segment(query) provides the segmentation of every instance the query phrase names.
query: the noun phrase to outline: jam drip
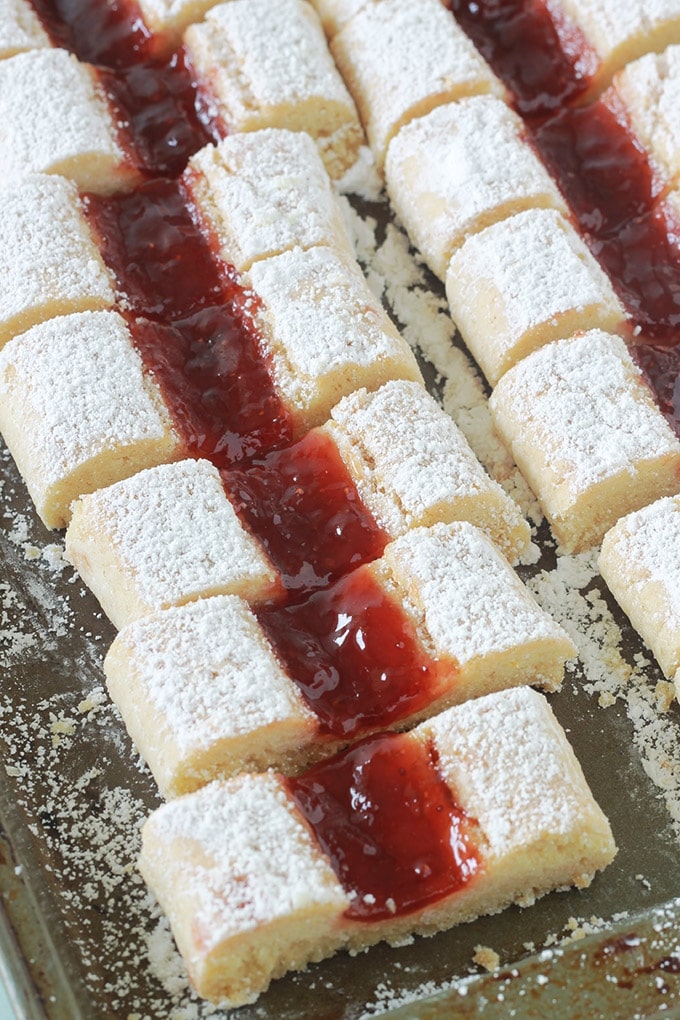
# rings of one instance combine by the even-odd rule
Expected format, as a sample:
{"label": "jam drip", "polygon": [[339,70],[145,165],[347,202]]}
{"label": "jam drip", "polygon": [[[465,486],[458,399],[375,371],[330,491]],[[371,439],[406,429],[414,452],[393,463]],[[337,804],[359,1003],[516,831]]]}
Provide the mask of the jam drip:
{"label": "jam drip", "polygon": [[130,194],[111,197],[85,196],[85,209],[98,238],[103,257],[114,274],[129,310],[132,336],[146,366],[159,385],[175,425],[189,452],[225,467],[292,441],[291,419],[275,391],[268,362],[253,320],[258,298],[239,284],[235,271],[220,260],[216,241],[193,219],[183,182],[161,178],[144,184]]}
{"label": "jam drip", "polygon": [[121,142],[140,171],[149,176],[166,175],[173,176],[181,173],[190,157],[208,142],[218,140],[217,132],[203,115],[203,105],[181,49],[166,56],[163,38],[148,31],[134,0],[113,0],[107,3],[93,3],[86,0],[30,0],[54,43],[73,52],[81,60],[97,67],[102,85],[114,108],[114,120],[120,124]]}
{"label": "jam drip", "polygon": [[406,734],[391,734],[369,739],[286,782],[293,798],[310,825],[344,889],[352,897],[347,916],[358,921],[378,921],[413,912],[453,894],[465,886],[481,868],[482,861],[474,840],[474,824],[459,807],[438,769],[435,749]]}
{"label": "jam drip", "polygon": [[[418,639],[414,626],[397,600],[386,592],[369,568],[361,567],[324,590],[314,593],[302,603],[258,611],[258,619],[308,705],[318,718],[321,733],[341,738],[353,738],[374,728],[388,726],[426,707],[439,695],[442,667],[428,656]],[[456,667],[449,663],[448,674]]]}
{"label": "jam drip", "polygon": [[388,539],[363,503],[332,439],[324,431],[314,430],[287,450],[272,452],[243,471],[223,472],[225,488],[232,503],[249,528],[260,540],[280,572],[284,586],[291,593],[305,593],[324,586],[357,567],[381,556]]}

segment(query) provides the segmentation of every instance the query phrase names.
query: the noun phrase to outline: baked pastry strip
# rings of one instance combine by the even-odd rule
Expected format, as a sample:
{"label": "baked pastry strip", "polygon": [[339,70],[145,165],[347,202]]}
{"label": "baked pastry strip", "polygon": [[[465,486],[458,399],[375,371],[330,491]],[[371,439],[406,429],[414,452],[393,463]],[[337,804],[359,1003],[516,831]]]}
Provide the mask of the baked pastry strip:
{"label": "baked pastry strip", "polygon": [[446,280],[446,290],[452,316],[465,342],[491,385],[495,385],[506,371],[528,354],[554,340],[570,337],[578,330],[597,328],[616,333],[625,332],[627,315],[608,278],[576,231],[560,212],[550,209],[530,209],[507,218],[470,237],[452,257]]}
{"label": "baked pastry strip", "polygon": [[[522,689],[489,696],[450,710],[408,734],[377,737],[292,782],[270,772],[217,783],[160,807],[144,824],[140,869],[167,913],[194,986],[200,995],[229,1007],[254,1001],[273,979],[348,946],[356,950],[384,939],[396,942],[413,933],[429,934],[518,902],[525,906],[552,889],[588,885],[597,871],[611,862],[616,850],[609,825],[593,799],[572,750],[544,698],[531,690]],[[328,815],[347,826],[345,796],[334,796],[336,783],[358,763],[352,786],[371,791],[370,811],[358,807],[351,821],[363,844],[368,839],[375,848],[378,865],[363,876],[350,860],[346,867],[322,848],[340,829],[313,827],[305,814],[314,800],[308,786],[316,781],[323,822]],[[414,857],[424,852],[431,866],[425,881]],[[441,807],[435,820],[428,811],[428,799]],[[405,780],[410,784],[409,796],[398,797]],[[396,794],[386,792],[392,778]],[[409,833],[405,846],[398,831]]]}
{"label": "baked pastry strip", "polygon": [[62,175],[74,181],[80,190],[104,194],[129,189],[141,178],[119,144],[117,127],[94,69],[60,48],[40,48],[0,61],[0,178],[4,181],[39,172]]}
{"label": "baked pastry strip", "polygon": [[22,52],[51,46],[51,42],[31,4],[26,0],[0,0],[0,60]]}
{"label": "baked pastry strip", "polygon": [[356,161],[363,134],[356,109],[330,54],[318,16],[308,3],[298,0],[231,0],[209,10],[204,21],[188,28],[184,37],[185,49],[198,80],[216,116],[230,134],[270,127],[283,127],[308,133],[313,137],[331,177],[340,178]]}
{"label": "baked pastry strip", "polygon": [[[104,665],[109,690],[140,753],[149,764],[163,796],[175,796],[244,770],[274,767],[288,774],[371,732],[406,727],[450,705],[500,689],[532,683],[554,691],[561,683],[565,661],[576,656],[576,649],[566,634],[537,604],[489,540],[471,524],[459,523],[416,529],[386,547],[384,556],[291,608],[250,610],[244,601],[233,596],[215,596],[151,614],[124,627],[111,646]],[[346,629],[348,648],[360,631],[362,653],[344,651],[332,635]],[[390,627],[399,634],[400,650],[397,660],[381,640]],[[326,689],[319,677],[333,674],[334,684]],[[372,607],[386,604],[386,615]],[[317,670],[310,688],[310,669]]]}
{"label": "baked pastry strip", "polygon": [[653,653],[666,676],[673,680],[680,667],[680,497],[672,496],[661,499],[619,520],[604,538],[598,562],[601,574],[619,604]]}
{"label": "baked pastry strip", "polygon": [[635,137],[649,155],[663,185],[677,186],[680,180],[680,127],[677,116],[677,110],[680,103],[680,45],[669,46],[660,53],[650,53],[629,64],[614,77],[613,84],[603,97],[603,101],[617,112],[622,105]]}
{"label": "baked pastry strip", "polygon": [[505,89],[452,16],[438,0],[422,0],[415,5],[407,0],[370,0],[335,36],[331,43],[331,52],[356,103],[377,165],[382,167],[389,142],[403,125],[444,103],[480,93],[491,93],[504,98]]}
{"label": "baked pastry strip", "polygon": [[156,382],[144,371],[141,359],[132,345],[125,321],[114,310],[65,315],[38,325],[8,343],[0,353],[0,430],[25,482],[40,517],[48,528],[61,528],[69,521],[71,501],[83,494],[107,486],[142,469],[181,456],[184,448],[171,420]]}
{"label": "baked pastry strip", "polygon": [[[0,293],[0,347],[13,337],[41,321],[71,312],[109,308],[115,303],[114,282],[104,264],[84,214],[75,184],[56,175],[30,174],[20,179],[0,184],[0,275],[2,282]],[[0,78],[5,64],[0,61]]]}
{"label": "baked pastry strip", "polygon": [[595,330],[565,340],[554,342],[528,356],[503,375],[489,401],[495,426],[539,500],[557,539],[566,551],[578,551],[600,542],[606,532],[621,517],[665,495],[680,491],[680,443],[663,417],[621,338]]}
{"label": "baked pastry strip", "polygon": [[[258,494],[263,474],[257,467],[221,474],[204,461],[186,461],[153,469],[78,500],[66,538],[66,553],[118,628],[150,611],[217,593],[236,593],[255,604],[280,593],[287,573],[287,586],[316,587],[381,553],[386,542],[419,525],[465,519],[481,527],[515,560],[529,541],[529,529],[514,503],[486,475],[453,422],[419,384],[391,382],[373,395],[361,390],[333,410],[333,419],[287,451],[277,452],[262,460],[265,485],[281,494],[260,508]],[[267,539],[274,517],[277,531],[293,532],[302,544],[292,555]],[[296,487],[311,457],[300,496]],[[233,551],[228,556],[218,554],[220,545]],[[202,516],[210,522],[205,531],[200,527]],[[259,554],[250,563],[253,546]]]}
{"label": "baked pastry strip", "polygon": [[556,186],[526,140],[522,122],[503,101],[493,95],[472,97],[441,106],[404,126],[389,144],[385,167],[387,189],[394,208],[411,239],[435,274],[444,281],[452,254],[469,236],[513,214],[528,208],[549,207],[568,213]]}
{"label": "baked pastry strip", "polygon": [[627,64],[650,52],[659,52],[669,45],[680,42],[680,0],[632,0],[623,8],[618,0],[550,0],[550,5],[563,13],[575,23],[599,58],[600,65],[594,78],[594,89],[601,89],[609,85],[614,74]]}
{"label": "baked pastry strip", "polygon": [[206,146],[190,159],[184,179],[200,217],[219,241],[222,257],[240,272],[248,270],[254,262],[297,247],[304,249],[321,245],[345,252],[353,258],[354,253],[339,203],[314,143],[306,133],[273,128],[229,136],[216,146]]}

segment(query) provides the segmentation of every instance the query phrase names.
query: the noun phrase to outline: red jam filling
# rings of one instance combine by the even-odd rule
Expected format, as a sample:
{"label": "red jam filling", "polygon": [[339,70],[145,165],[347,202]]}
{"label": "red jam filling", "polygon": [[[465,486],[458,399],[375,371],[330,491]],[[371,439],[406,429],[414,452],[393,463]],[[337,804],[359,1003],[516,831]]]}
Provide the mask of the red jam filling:
{"label": "red jam filling", "polygon": [[131,154],[131,160],[142,172],[150,176],[180,174],[191,156],[206,144],[217,139],[217,134],[203,114],[203,104],[181,50],[167,56],[160,52],[164,47],[164,38],[149,31],[134,0],[111,0],[107,3],[93,3],[86,0],[32,0],[33,5],[55,44],[72,51],[80,60],[98,67],[102,85],[114,107],[114,118],[120,126],[121,143]]}
{"label": "red jam filling", "polygon": [[439,772],[435,749],[406,734],[391,734],[371,738],[287,781],[293,798],[310,825],[344,889],[353,897],[346,916],[359,921],[378,921],[413,912],[453,894],[465,886],[482,867],[482,860],[474,839],[474,824],[464,813]]}
{"label": "red jam filling", "polygon": [[[259,621],[308,705],[318,718],[321,733],[341,738],[353,738],[373,728],[386,727],[426,707],[440,694],[443,667],[428,655],[418,639],[414,625],[398,601],[384,590],[369,568],[361,567],[324,590],[314,593],[302,603],[258,611]],[[446,664],[449,677],[455,665]]]}
{"label": "red jam filling", "polygon": [[381,556],[388,539],[364,505],[334,442],[324,431],[313,430],[300,441],[287,449],[271,453],[242,471],[226,471],[223,475],[225,488],[232,503],[253,534],[257,536],[281,574],[283,583],[289,592],[303,593],[322,587],[359,566]]}

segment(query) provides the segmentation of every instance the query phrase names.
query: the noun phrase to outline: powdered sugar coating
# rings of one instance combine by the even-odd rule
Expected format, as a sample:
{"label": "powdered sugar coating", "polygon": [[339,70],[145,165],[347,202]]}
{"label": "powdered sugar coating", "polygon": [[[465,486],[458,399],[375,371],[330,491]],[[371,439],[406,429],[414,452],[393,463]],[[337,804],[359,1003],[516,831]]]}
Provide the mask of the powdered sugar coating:
{"label": "powdered sugar coating", "polygon": [[458,427],[419,383],[395,380],[387,383],[372,395],[361,389],[343,399],[331,412],[332,421],[338,426],[329,428],[355,478],[360,496],[394,538],[417,525],[430,524],[439,519],[455,519],[457,513],[482,527],[486,525],[508,550],[517,553],[529,539],[529,530],[515,504],[485,472]]}
{"label": "powdered sugar coating", "polygon": [[245,278],[264,304],[260,316],[262,332],[271,346],[273,374],[279,391],[294,413],[301,417],[308,427],[326,420],[332,406],[344,395],[363,385],[371,389],[392,377],[420,379],[420,374],[410,350],[369,288],[358,266],[330,249],[317,247],[306,251],[296,249],[254,264]]}
{"label": "powdered sugar coating", "polygon": [[368,140],[378,164],[382,165],[388,143],[402,125],[442,103],[481,93],[492,92],[502,97],[504,88],[452,16],[438,0],[421,0],[416,5],[409,0],[373,0],[364,6],[333,39],[331,50],[359,108]]}
{"label": "powdered sugar coating", "polygon": [[429,266],[441,279],[445,278],[451,254],[468,236],[513,213],[532,207],[551,207],[567,212],[557,188],[525,139],[522,122],[501,99],[489,95],[472,97],[438,107],[429,114],[406,125],[390,143],[385,165],[386,181],[391,200],[414,245],[418,248]]}
{"label": "powdered sugar coating", "polygon": [[22,51],[51,46],[50,40],[34,10],[26,0],[0,0],[0,59],[4,59]]}
{"label": "powdered sugar coating", "polygon": [[623,104],[635,135],[660,170],[665,180],[676,182],[680,174],[680,124],[676,113],[680,105],[680,45],[669,46],[661,54],[651,53],[629,64],[616,76],[612,92]]}
{"label": "powdered sugar coating", "polygon": [[217,146],[207,146],[191,159],[189,182],[200,212],[218,236],[221,245],[223,257],[241,271],[248,270],[253,262],[295,247],[307,248],[326,244],[351,253],[352,248],[330,180],[311,138],[304,133],[275,129],[260,130],[229,136]]}
{"label": "powdered sugar coating", "polygon": [[367,5],[372,0],[309,0],[319,15],[327,35],[332,36],[357,13]]}
{"label": "powdered sugar coating", "polygon": [[[102,260],[82,211],[75,185],[59,177],[35,174],[0,186],[0,273],[3,283],[0,293],[0,344],[43,319],[73,311],[111,307],[115,299],[111,278]],[[0,64],[0,78],[4,67],[6,61]]]}
{"label": "powdered sugar coating", "polygon": [[116,129],[106,102],[98,88],[93,70],[62,49],[44,48],[16,55],[0,63],[0,171],[3,179],[20,177],[32,172],[60,173],[74,180],[82,190],[111,191],[130,176],[131,170],[124,167],[124,154],[118,144]]}
{"label": "powdered sugar coating", "polygon": [[186,460],[152,468],[82,499],[77,506],[80,530],[86,520],[93,535],[114,549],[124,574],[131,577],[142,601],[151,609],[159,609],[215,593],[231,593],[250,586],[267,589],[275,583],[276,575],[257,543],[244,529],[225,494],[218,470],[206,461]]}
{"label": "powdered sugar coating", "polygon": [[439,524],[427,529],[414,529],[387,547],[384,557],[417,613],[423,615],[425,628],[438,654],[452,654],[463,665],[479,657],[508,650],[528,642],[551,639],[571,645],[564,631],[541,609],[509,565],[481,531],[466,521],[449,524]]}
{"label": "powdered sugar coating", "polygon": [[[10,429],[25,448],[13,451],[37,505],[42,510],[54,487],[63,486],[73,474],[106,453],[113,460],[129,458],[129,471],[135,470],[134,448],[146,445],[155,447],[147,453],[152,458],[157,445],[169,458],[179,439],[170,435],[173,426],[154,382],[144,375],[141,359],[133,346],[126,323],[115,311],[78,313],[53,319],[10,341],[0,353],[0,423],[9,441]],[[77,489],[69,495],[71,499],[83,494]],[[107,470],[102,465],[101,475],[106,478]]]}
{"label": "powdered sugar coating", "polygon": [[595,326],[612,329],[625,322],[626,314],[607,277],[575,230],[559,211],[551,209],[530,209],[519,213],[489,227],[467,240],[452,258],[447,276],[447,292],[452,314],[468,346],[493,386],[506,370],[534,347],[572,335],[578,328],[587,329]]}

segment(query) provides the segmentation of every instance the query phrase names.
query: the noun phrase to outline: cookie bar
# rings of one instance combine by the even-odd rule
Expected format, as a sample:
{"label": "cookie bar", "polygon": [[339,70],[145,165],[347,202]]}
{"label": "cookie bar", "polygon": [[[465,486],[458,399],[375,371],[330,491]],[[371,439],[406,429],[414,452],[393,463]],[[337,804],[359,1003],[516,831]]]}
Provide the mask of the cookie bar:
{"label": "cookie bar", "polygon": [[[109,308],[114,304],[113,282],[103,262],[82,210],[77,190],[73,183],[54,175],[31,174],[21,179],[0,185],[0,276],[3,280],[0,295],[0,347],[9,339],[41,321],[75,311]],[[4,65],[0,62],[0,77]]]}
{"label": "cookie bar", "polygon": [[373,0],[310,0],[320,18],[327,36],[331,38],[360,11],[368,5]]}
{"label": "cookie bar", "polygon": [[73,499],[155,464],[171,460],[183,450],[155,382],[143,370],[141,360],[131,343],[126,323],[115,311],[98,311],[61,316],[38,325],[8,343],[0,353],[0,430],[27,486],[39,515],[47,527],[61,527],[68,523]]}
{"label": "cookie bar", "polygon": [[231,135],[218,145],[205,147],[191,159],[185,178],[200,216],[219,240],[223,259],[242,272],[248,270],[254,261],[273,256],[296,247],[305,249],[322,244],[346,252],[353,257],[353,250],[336,196],[314,143],[307,134],[277,128]]}
{"label": "cookie bar", "polygon": [[300,0],[279,0],[273,5],[267,0],[231,0],[209,11],[204,22],[190,27],[185,34],[185,48],[198,79],[209,100],[214,101],[216,114],[230,134],[270,127],[278,127],[307,132],[314,138],[330,176],[338,179],[356,161],[363,134],[354,104],[331,57],[318,16],[309,4]]}
{"label": "cookie bar", "polygon": [[490,407],[496,428],[538,498],[556,537],[566,551],[578,551],[599,542],[607,531],[619,518],[657,499],[680,491],[680,444],[657,407],[622,339],[594,330],[567,340],[554,342],[528,356],[503,376],[490,398]]}
{"label": "cookie bar", "polygon": [[678,599],[680,575],[680,496],[664,498],[622,519],[605,535],[598,563],[601,574],[615,598],[654,654],[665,675],[672,679],[680,668],[680,605]]}
{"label": "cookie bar", "polygon": [[597,328],[618,333],[624,326],[626,314],[608,279],[575,230],[562,214],[553,209],[530,209],[503,220],[468,239],[452,257],[446,281],[446,289],[452,316],[464,340],[492,387],[509,368],[528,354],[551,341],[569,337],[579,330]]}
{"label": "cookie bar", "polygon": [[680,45],[670,46],[661,53],[650,53],[631,63],[616,75],[612,86],[603,99],[616,110],[622,104],[636,139],[647,152],[660,173],[663,183],[677,184],[680,177],[680,128],[677,117],[677,110],[680,103]]}
{"label": "cookie bar", "polygon": [[263,600],[277,592],[278,576],[256,540],[245,531],[225,493],[218,470],[204,461],[187,460],[151,468],[78,500],[73,506],[72,519],[66,535],[65,552],[116,627],[156,609],[214,594],[239,592],[251,601]]}
{"label": "cookie bar", "polygon": [[0,0],[0,59],[4,59],[18,53],[50,46],[50,40],[33,8],[27,0]]}
{"label": "cookie bar", "polygon": [[357,264],[330,248],[315,247],[307,251],[296,249],[254,264],[242,279],[258,296],[262,305],[255,317],[271,360],[271,370],[278,391],[291,414],[298,434],[327,420],[331,409],[342,397],[361,387],[375,389],[393,377],[422,381],[414,356],[369,288]]}
{"label": "cookie bar", "polygon": [[[451,704],[511,686],[537,682],[552,691],[561,683],[565,660],[577,654],[571,640],[539,607],[490,542],[470,524],[455,524],[415,530],[387,547],[383,558],[358,570],[299,604],[250,612],[243,601],[227,595],[204,599],[150,615],[124,627],[109,652],[104,666],[110,693],[164,795],[173,796],[247,769],[275,767],[287,773],[373,731],[407,726]],[[333,640],[335,624],[347,631],[346,649]],[[397,635],[399,654],[390,654],[391,633]],[[333,685],[322,684],[325,675],[335,677]],[[355,633],[362,650],[351,649]]]}
{"label": "cookie bar", "polygon": [[105,194],[130,187],[140,178],[118,143],[118,131],[94,70],[65,51],[57,48],[42,48],[14,56],[0,63],[0,171],[3,180],[22,177],[31,172],[59,174],[74,181],[80,190]]}
{"label": "cookie bar", "polygon": [[458,427],[420,384],[404,381],[390,381],[374,393],[359,390],[345,398],[332,410],[330,422],[325,426],[349,468],[361,497],[374,516],[394,539],[414,527],[465,519],[482,529],[511,561],[515,562],[530,542],[530,531],[516,504],[484,471]]}
{"label": "cookie bar", "polygon": [[404,126],[389,145],[385,166],[387,186],[392,203],[411,239],[435,274],[444,281],[451,256],[467,237],[523,209],[535,207],[552,207],[566,213],[566,208],[557,188],[525,139],[522,122],[503,101],[493,95],[472,97],[441,106]]}
{"label": "cookie bar", "polygon": [[[374,738],[291,781],[269,772],[218,782],[160,808],[144,824],[140,869],[167,913],[194,986],[200,995],[230,1007],[254,1001],[272,979],[347,946],[357,949],[384,939],[396,942],[413,933],[429,934],[518,902],[526,905],[552,889],[585,885],[613,859],[616,849],[609,825],[595,802],[565,736],[544,699],[530,690],[516,690],[484,698],[450,710],[411,733]],[[346,841],[350,798],[354,799],[351,828],[359,834],[359,844],[374,846],[377,866],[367,872]]]}
{"label": "cookie bar", "polygon": [[438,0],[422,0],[416,5],[406,0],[370,0],[333,39],[330,49],[356,103],[377,164],[382,167],[389,142],[403,125],[442,104],[467,96],[491,92],[504,97],[503,87],[452,16]]}
{"label": "cookie bar", "polygon": [[618,0],[557,0],[557,6],[575,23],[599,57],[600,63],[595,80],[600,87],[608,85],[614,74],[627,64],[649,52],[660,51],[670,44],[680,42],[680,0],[631,0],[623,10]]}

